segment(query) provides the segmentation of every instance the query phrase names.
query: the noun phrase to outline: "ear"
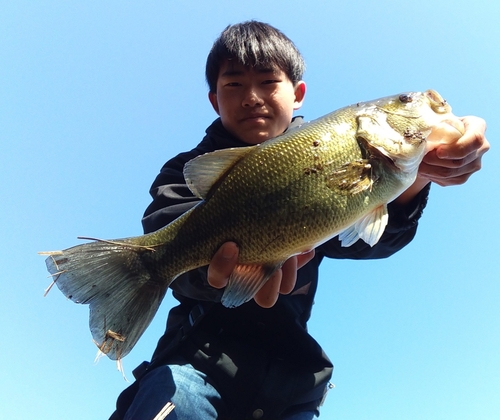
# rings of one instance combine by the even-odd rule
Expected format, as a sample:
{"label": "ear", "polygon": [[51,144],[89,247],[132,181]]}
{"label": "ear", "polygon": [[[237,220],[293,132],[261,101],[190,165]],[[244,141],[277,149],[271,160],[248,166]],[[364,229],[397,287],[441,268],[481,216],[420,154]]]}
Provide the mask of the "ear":
{"label": "ear", "polygon": [[302,105],[305,97],[306,89],[306,84],[304,81],[300,81],[296,83],[295,88],[295,92],[294,110],[295,110],[299,109]]}
{"label": "ear", "polygon": [[220,115],[219,113],[219,109],[217,97],[217,94],[212,92],[209,92],[208,95],[209,100],[213,108],[218,115]]}

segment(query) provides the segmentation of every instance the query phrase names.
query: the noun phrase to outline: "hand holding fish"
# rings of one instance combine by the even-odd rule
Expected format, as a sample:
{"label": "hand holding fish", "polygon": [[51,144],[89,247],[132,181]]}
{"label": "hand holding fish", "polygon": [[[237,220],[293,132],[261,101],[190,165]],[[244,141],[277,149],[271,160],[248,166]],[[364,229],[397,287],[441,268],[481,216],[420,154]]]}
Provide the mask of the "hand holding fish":
{"label": "hand holding fish", "polygon": [[471,175],[481,169],[481,158],[491,147],[485,136],[486,128],[486,122],[481,118],[473,116],[451,119],[446,119],[434,127],[427,139],[427,151],[419,167],[417,177],[414,183],[395,200],[402,206],[411,201],[430,181],[442,186],[461,185],[467,181]]}
{"label": "hand holding fish", "polygon": [[[255,302],[260,306],[266,308],[273,306],[277,301],[279,294],[287,294],[291,293],[295,285],[297,276],[297,271],[314,257],[315,251],[314,250],[289,258],[280,269],[276,271],[263,287],[258,291],[254,297]],[[231,275],[238,261],[238,247],[236,243],[232,242],[227,242],[221,246],[212,259],[208,269],[208,281],[211,286],[217,288],[222,288],[226,286]]]}
{"label": "hand holding fish", "polygon": [[429,135],[428,142],[432,148],[425,156],[419,168],[418,177],[438,184],[442,186],[460,185],[466,182],[470,176],[481,168],[481,157],[489,150],[490,145],[485,136],[486,126],[486,122],[482,118],[471,116],[458,119],[463,125],[463,134],[452,128],[447,130],[439,129]]}

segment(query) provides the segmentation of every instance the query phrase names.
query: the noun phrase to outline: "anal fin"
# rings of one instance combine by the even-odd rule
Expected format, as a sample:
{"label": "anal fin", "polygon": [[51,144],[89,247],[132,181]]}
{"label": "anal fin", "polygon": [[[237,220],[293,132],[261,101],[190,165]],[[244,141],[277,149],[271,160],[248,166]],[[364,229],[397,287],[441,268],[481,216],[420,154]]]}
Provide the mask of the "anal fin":
{"label": "anal fin", "polygon": [[238,264],[233,271],[220,302],[225,306],[230,308],[239,306],[252,299],[255,295],[273,274],[276,270],[282,266],[283,262],[264,265],[248,265]]}

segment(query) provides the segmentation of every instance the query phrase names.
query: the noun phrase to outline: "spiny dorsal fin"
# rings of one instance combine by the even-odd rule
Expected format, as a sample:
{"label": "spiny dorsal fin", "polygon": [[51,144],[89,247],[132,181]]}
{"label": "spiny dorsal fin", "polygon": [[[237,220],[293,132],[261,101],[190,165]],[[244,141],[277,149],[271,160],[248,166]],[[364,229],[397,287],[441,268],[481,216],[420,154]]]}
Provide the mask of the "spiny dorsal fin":
{"label": "spiny dorsal fin", "polygon": [[185,164],[184,171],[184,176],[188,186],[191,190],[198,198],[205,199],[213,186],[240,160],[250,152],[257,146],[249,146],[247,147],[223,149],[201,155],[191,160]]}

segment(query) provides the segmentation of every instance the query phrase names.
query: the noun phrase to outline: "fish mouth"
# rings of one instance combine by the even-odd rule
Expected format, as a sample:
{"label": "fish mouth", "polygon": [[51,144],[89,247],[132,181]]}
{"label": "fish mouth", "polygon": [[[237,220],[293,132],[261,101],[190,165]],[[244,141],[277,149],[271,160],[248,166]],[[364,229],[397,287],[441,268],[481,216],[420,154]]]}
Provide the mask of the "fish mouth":
{"label": "fish mouth", "polygon": [[426,91],[425,90],[424,94],[430,106],[433,111],[439,114],[445,114],[451,112],[451,107],[443,97],[435,90],[430,89]]}

